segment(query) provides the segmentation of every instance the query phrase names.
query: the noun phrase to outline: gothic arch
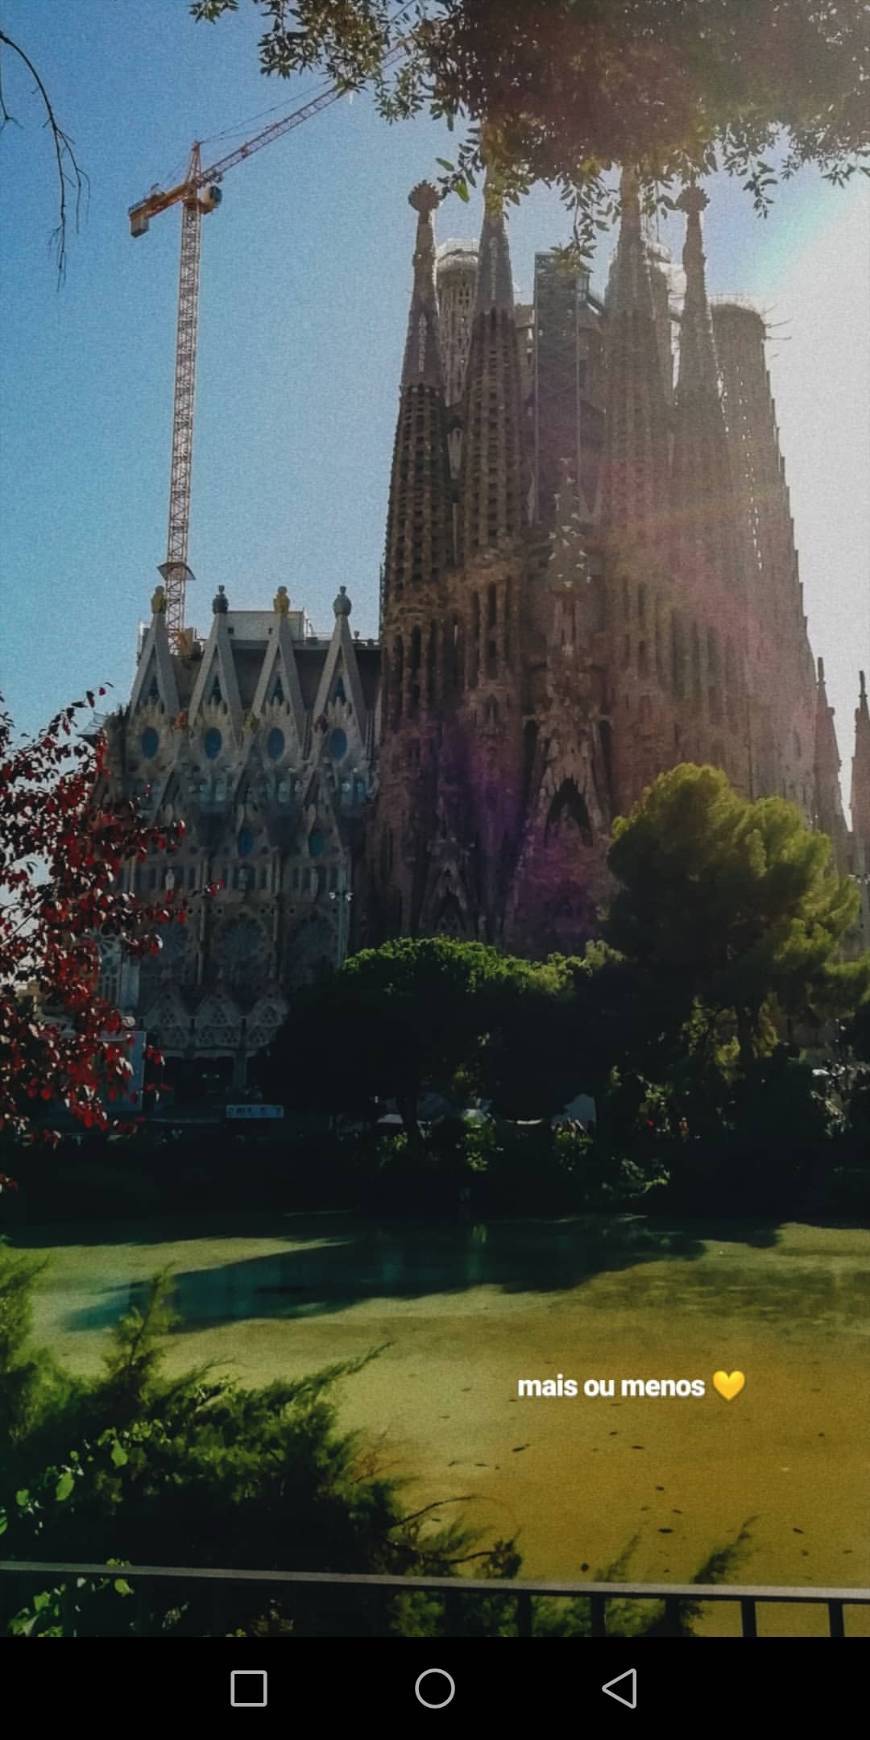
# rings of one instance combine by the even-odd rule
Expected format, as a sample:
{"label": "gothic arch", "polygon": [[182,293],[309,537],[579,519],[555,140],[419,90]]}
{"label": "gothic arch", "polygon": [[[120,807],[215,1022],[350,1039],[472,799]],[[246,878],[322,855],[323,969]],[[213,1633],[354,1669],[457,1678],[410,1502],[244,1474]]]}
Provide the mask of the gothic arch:
{"label": "gothic arch", "polygon": [[585,846],[591,847],[593,843],[593,833],[586,800],[573,779],[566,777],[562,781],[549,806],[545,828],[545,839],[549,841],[554,835],[559,833],[567,823],[576,828]]}
{"label": "gothic arch", "polygon": [[468,937],[468,929],[463,911],[456,894],[451,891],[444,896],[437,910],[433,927],[435,933],[462,939]]}

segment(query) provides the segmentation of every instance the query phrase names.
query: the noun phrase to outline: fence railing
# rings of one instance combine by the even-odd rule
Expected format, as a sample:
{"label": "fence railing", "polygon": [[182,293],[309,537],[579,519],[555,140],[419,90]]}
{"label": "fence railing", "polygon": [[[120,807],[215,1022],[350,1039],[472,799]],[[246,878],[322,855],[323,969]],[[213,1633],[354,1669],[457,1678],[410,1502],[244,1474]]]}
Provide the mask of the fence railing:
{"label": "fence railing", "polygon": [[300,1589],[369,1592],[373,1612],[380,1612],[387,1596],[419,1592],[442,1595],[448,1635],[463,1635],[463,1607],[473,1597],[504,1595],[515,1602],[516,1635],[534,1636],[535,1603],[538,1599],[588,1601],[591,1636],[607,1637],[609,1603],[642,1602],[662,1603],[664,1615],[656,1627],[657,1635],[685,1636],[685,1606],[712,1603],[738,1605],[742,1637],[758,1637],[758,1609],[777,1604],[825,1607],[830,1637],[846,1637],[845,1608],[852,1606],[870,1607],[870,1589],[846,1588],[770,1587],[702,1584],[580,1583],[353,1574],[29,1561],[1,1561],[0,1579],[18,1580],[35,1590],[67,1579],[123,1579],[144,1596],[150,1583],[163,1581],[178,1586],[210,1583],[217,1611],[233,1589],[248,1589],[252,1583],[274,1592]]}

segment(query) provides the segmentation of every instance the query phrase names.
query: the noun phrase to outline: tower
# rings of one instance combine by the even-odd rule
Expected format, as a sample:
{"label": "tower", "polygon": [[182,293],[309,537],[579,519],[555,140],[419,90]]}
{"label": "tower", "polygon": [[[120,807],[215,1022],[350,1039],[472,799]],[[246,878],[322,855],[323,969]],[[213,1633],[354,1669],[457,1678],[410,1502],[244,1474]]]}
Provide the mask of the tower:
{"label": "tower", "polygon": [[848,863],[848,836],[842,808],[840,785],[840,761],[834,724],[834,711],[828,702],[825,680],[824,661],[820,656],[817,665],[818,675],[814,754],[814,822],[816,827],[831,839],[835,865],[841,874],[846,871]]}
{"label": "tower", "polygon": [[610,745],[612,813],[625,813],[658,770],[681,758],[679,706],[684,678],[683,627],[675,606],[671,569],[669,448],[671,412],[661,362],[652,269],[643,228],[636,177],[626,169],[622,177],[620,230],[607,290],[603,443],[597,493],[596,540],[600,554],[607,623],[606,698],[602,728]]}
{"label": "tower", "polygon": [[852,867],[858,883],[861,900],[860,915],[862,946],[870,950],[870,719],[865,674],[862,670],[859,677],[859,698],[855,713],[855,741],[852,768],[850,807],[852,827]]}
{"label": "tower", "polygon": [[674,396],[672,464],[671,468],[672,560],[684,647],[683,708],[686,717],[685,748],[691,759],[721,764],[739,789],[748,793],[750,785],[747,721],[745,580],[735,526],[735,501],[711,316],[707,297],[701,216],[709,201],[701,188],[693,184],[685,186],[676,204],[687,217],[683,259],[685,294],[680,324],[678,370]]}
{"label": "tower", "polygon": [[674,399],[674,431],[672,473],[673,548],[676,564],[690,588],[713,587],[724,595],[742,587],[742,576],[737,571],[733,532],[734,509],[726,431],[721,401],[712,324],[706,290],[701,214],[709,202],[704,191],[695,185],[684,187],[676,206],[687,215],[683,257],[686,285],[679,335],[679,363]]}
{"label": "tower", "polygon": [[399,413],[394,445],[386,544],[384,587],[385,623],[423,587],[442,578],[451,557],[452,529],[450,472],[447,451],[447,428],[438,311],[434,279],[435,251],[432,216],[440,200],[435,188],[423,182],[413,189],[408,201],[418,215],[413,286],[401,381]]}
{"label": "tower", "polygon": [[594,508],[603,425],[602,308],[591,297],[588,270],[568,270],[554,253],[539,253],[535,255],[534,306],[534,517],[547,530],[554,526],[556,499],[561,487],[563,463],[567,463],[579,496],[580,509],[587,523],[591,521]]}
{"label": "tower", "polygon": [[445,395],[447,409],[451,470],[454,477],[458,476],[461,456],[461,412],[477,282],[477,247],[457,240],[441,244],[437,251],[436,277]]}
{"label": "tower", "polygon": [[374,882],[381,892],[381,910],[373,914],[374,930],[415,928],[425,874],[424,840],[433,827],[434,719],[443,684],[446,645],[444,581],[452,560],[453,494],[435,276],[435,244],[432,219],[440,199],[436,190],[425,181],[413,189],[408,200],[417,215],[412,291],[392,467],[383,588],[381,715],[383,735],[378,808],[373,847],[378,859]]}
{"label": "tower", "polygon": [[753,796],[779,793],[798,803],[809,819],[813,808],[816,671],[807,633],[787,484],[764,348],[766,334],[763,316],[749,304],[731,300],[713,305],[713,323],[735,499],[735,516],[746,583],[746,633],[749,663],[751,790]]}
{"label": "tower", "polygon": [[669,419],[658,349],[655,305],[650,264],[643,234],[637,183],[631,172],[624,171],[621,186],[621,223],[606,302],[608,321],[606,363],[605,433],[598,496],[598,518],[603,531],[623,549],[660,540],[667,528]]}
{"label": "tower", "polygon": [[520,359],[515,320],[510,257],[503,213],[490,199],[486,205],[479,248],[477,286],[465,383],[459,515],[459,560],[470,562],[479,552],[516,538],[524,526],[523,416]]}
{"label": "tower", "polygon": [[668,248],[650,235],[646,244],[651,273],[654,316],[657,334],[659,358],[665,397],[668,404],[673,401],[674,382],[673,378],[674,366],[672,339],[671,286],[672,260]]}
{"label": "tower", "polygon": [[870,717],[865,674],[862,670],[859,675],[859,698],[855,713],[855,742],[853,755],[850,804],[852,829],[855,840],[863,844],[866,859],[870,862]]}

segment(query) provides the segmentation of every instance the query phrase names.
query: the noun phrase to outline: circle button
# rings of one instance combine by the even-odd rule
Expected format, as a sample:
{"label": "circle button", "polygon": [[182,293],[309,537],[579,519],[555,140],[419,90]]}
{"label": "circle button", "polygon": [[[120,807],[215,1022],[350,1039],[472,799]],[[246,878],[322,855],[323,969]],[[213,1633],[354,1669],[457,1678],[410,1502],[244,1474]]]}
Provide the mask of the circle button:
{"label": "circle button", "polygon": [[455,1683],[451,1675],[444,1670],[430,1669],[420,1674],[415,1683],[415,1694],[419,1702],[428,1709],[439,1709],[449,1706],[455,1695]]}

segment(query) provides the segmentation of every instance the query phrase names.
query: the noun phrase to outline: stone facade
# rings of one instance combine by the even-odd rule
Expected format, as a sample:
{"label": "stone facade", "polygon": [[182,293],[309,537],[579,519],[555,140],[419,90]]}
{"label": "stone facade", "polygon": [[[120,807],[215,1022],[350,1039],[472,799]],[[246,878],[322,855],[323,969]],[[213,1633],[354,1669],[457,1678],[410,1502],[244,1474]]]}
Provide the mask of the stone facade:
{"label": "stone facade", "polygon": [[[606,851],[613,818],[627,811],[658,772],[681,761],[713,762],[747,795],[782,794],[831,835],[839,868],[855,872],[860,830],[850,836],[843,816],[833,721],[807,635],[789,500],[764,354],[764,321],[748,304],[708,301],[702,233],[703,192],[688,186],[679,201],[686,218],[679,307],[669,257],[647,234],[635,185],[624,177],[620,232],[604,305],[591,294],[588,280],[538,256],[532,315],[516,309],[504,216],[488,201],[471,292],[474,255],[451,244],[438,259],[432,233],[434,199],[415,189],[418,229],[411,320],[401,387],[382,590],[383,725],[378,751],[378,795],[366,851],[365,939],[445,930],[530,953],[580,946],[596,929],[607,892]],[[858,787],[870,780],[870,750],[858,756]],[[425,369],[410,334],[426,330]],[[447,355],[442,360],[434,335],[444,329]],[[391,528],[403,527],[400,560]]]}
{"label": "stone facade", "polygon": [[119,996],[172,1056],[225,1058],[240,1075],[246,1058],[271,1038],[295,989],[358,946],[398,934],[445,932],[532,954],[577,949],[596,932],[608,893],[606,855],[611,828],[661,770],[684,760],[719,764],[746,795],[783,794],[832,837],[838,865],[860,879],[869,944],[870,725],[863,676],[856,718],[850,833],[843,816],[833,715],[808,640],[790,510],[759,315],[744,303],[707,300],[700,190],[686,188],[682,296],[674,298],[675,268],[646,232],[635,187],[624,179],[620,233],[604,302],[548,254],[536,258],[534,306],[516,307],[504,216],[488,201],[478,250],[454,242],[436,251],[433,220],[439,196],[424,182],[410,196],[417,219],[412,291],[391,475],[379,642],[362,642],[349,630],[350,601],[341,587],[331,637],[319,639],[280,587],[271,611],[232,611],[220,588],[208,639],[171,652],[162,589],[156,591],[128,708],[111,722],[115,777],[152,819],[189,826],[180,856],[138,866],[130,886],[151,893],[167,878],[191,892],[217,882],[221,888],[138,974],[124,968]]}
{"label": "stone facade", "polygon": [[335,602],[335,626],[330,638],[315,637],[303,612],[291,609],[285,588],[280,586],[271,611],[232,611],[222,587],[215,598],[212,631],[203,643],[191,636],[185,654],[170,651],[163,588],[156,589],[128,707],[109,721],[112,770],[118,786],[135,797],[145,817],[158,824],[182,820],[187,830],[180,853],[142,863],[129,872],[130,891],[152,896],[163,885],[190,893],[215,888],[209,899],[192,901],[190,924],[165,928],[159,954],[135,968],[125,966],[116,994],[171,1058],[223,1058],[227,1076],[241,1082],[247,1057],[267,1044],[285,1017],[292,991],[343,960],[349,944],[355,864],[361,852],[364,815],[373,794],[373,752],[378,726],[378,647],[355,638],[350,629],[351,602],[342,586]]}

